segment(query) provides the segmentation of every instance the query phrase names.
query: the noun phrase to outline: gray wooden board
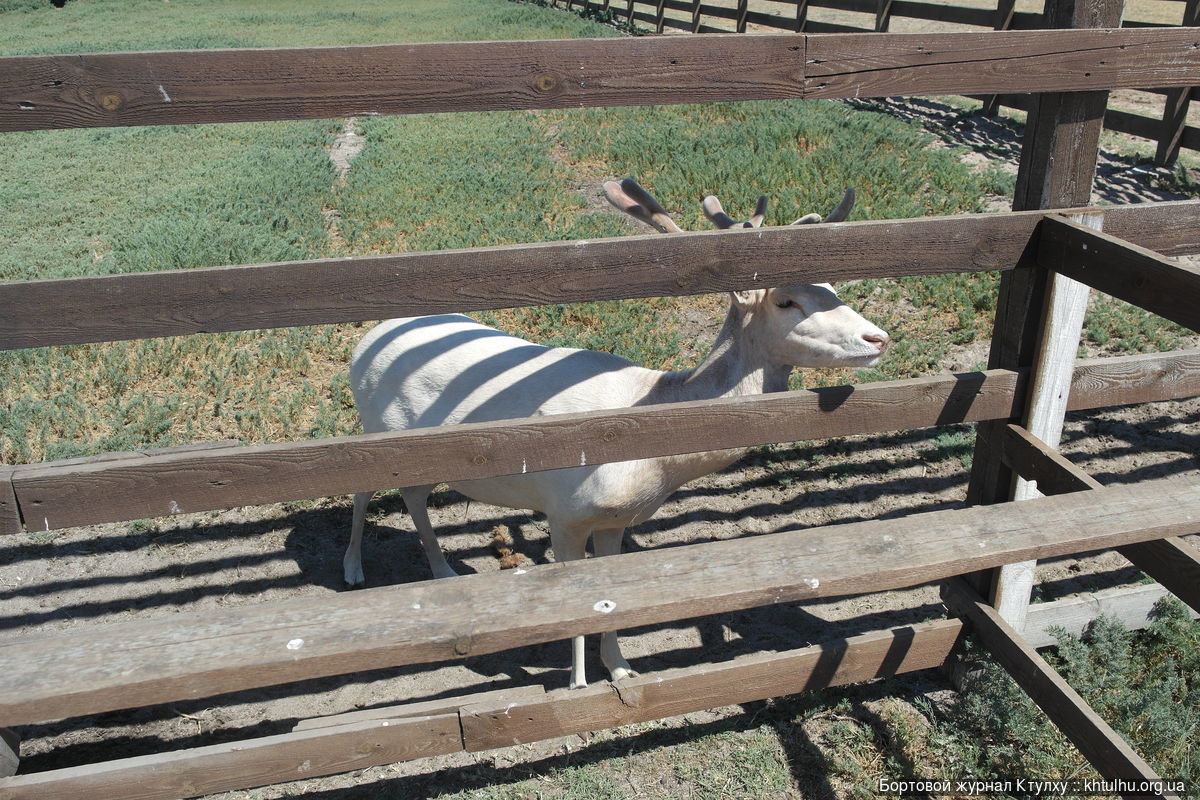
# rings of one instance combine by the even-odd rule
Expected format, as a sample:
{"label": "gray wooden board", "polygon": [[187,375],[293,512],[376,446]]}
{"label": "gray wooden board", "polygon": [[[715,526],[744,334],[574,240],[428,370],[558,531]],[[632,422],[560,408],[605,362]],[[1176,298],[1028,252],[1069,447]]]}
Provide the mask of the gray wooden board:
{"label": "gray wooden board", "polygon": [[465,705],[461,711],[465,750],[480,751],[740,703],[938,667],[945,663],[959,638],[962,626],[958,620],[943,620],[883,631],[786,652],[754,654],[727,662],[669,670],[577,690],[559,690],[540,697]]}
{"label": "gray wooden board", "polygon": [[[13,482],[27,527],[41,530],[389,488],[575,466],[585,459],[591,464],[712,449],[904,429],[1009,417],[1019,399],[1021,382],[1017,373],[1001,370],[740,398],[724,399],[514,421],[343,437],[322,440],[159,455],[151,458],[24,466],[15,471]],[[1077,409],[1200,395],[1200,350],[1079,361],[1069,407]]]}
{"label": "gray wooden board", "polygon": [[1163,480],[1009,504],[932,512],[908,518],[857,523],[505,571],[208,612],[189,613],[44,635],[11,637],[0,642],[0,726],[152,704],[393,665],[425,663],[504,650],[572,636],[688,618],[763,605],[910,586],[1020,560],[1057,556],[1178,535],[1200,524],[1200,482],[1191,478]]}
{"label": "gray wooden board", "polygon": [[[1011,269],[1021,257],[1043,214],[1036,212],[863,222],[640,236],[266,264],[0,283],[0,349],[5,349],[354,321],[590,300],[687,295],[750,288],[881,277]],[[1200,201],[1103,208],[1105,230],[1168,255],[1200,253]]]}
{"label": "gray wooden board", "polygon": [[[1160,584],[1125,586],[1078,594],[1052,601],[1030,604],[1023,636],[1030,645],[1037,648],[1057,644],[1058,639],[1047,630],[1052,627],[1060,628],[1073,635],[1080,636],[1092,622],[1102,616],[1116,617],[1130,630],[1141,630],[1151,623],[1153,609],[1157,601],[1171,593]],[[1190,610],[1192,619],[1200,618],[1200,612]]]}
{"label": "gray wooden board", "polygon": [[0,800],[61,800],[68,797],[132,800],[172,800],[326,775],[459,751],[463,748],[457,712],[434,716],[374,721],[271,736],[48,771],[0,780]]}

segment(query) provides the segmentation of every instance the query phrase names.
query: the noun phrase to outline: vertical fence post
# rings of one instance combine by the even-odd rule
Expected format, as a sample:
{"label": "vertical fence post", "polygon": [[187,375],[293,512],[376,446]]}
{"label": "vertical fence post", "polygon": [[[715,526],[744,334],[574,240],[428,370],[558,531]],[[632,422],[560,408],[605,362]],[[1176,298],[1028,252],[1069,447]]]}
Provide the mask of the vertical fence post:
{"label": "vertical fence post", "polygon": [[737,10],[736,33],[744,33],[746,30],[748,7],[748,0],[738,0]]}
{"label": "vertical fence post", "polygon": [[[1088,204],[1096,167],[1107,96],[1107,91],[1072,92],[1034,95],[1027,123],[1013,204],[1014,210],[1051,209]],[[1051,396],[1064,391],[1056,382],[1067,359],[1073,360],[1078,340],[1077,321],[1087,296],[1058,276],[1051,278],[1026,255],[1016,268],[1001,277],[989,368],[1031,368],[1035,374],[1031,385],[1042,384]],[[1012,473],[999,461],[999,440],[1007,420],[979,424],[967,501],[974,504],[1004,502],[1030,489],[1018,489]],[[977,578],[977,586],[1020,632],[1032,585],[1033,564],[1011,566]],[[1124,0],[1048,0],[1047,21],[1052,28],[1118,27]],[[1043,402],[1035,413],[1032,392],[1028,392],[1025,411],[1015,421],[1026,426],[1037,423],[1045,432],[1060,429],[1063,413],[1058,404]],[[1056,329],[1060,339],[1075,336],[1074,347],[1050,346],[1050,331]],[[1047,444],[1057,445],[1057,435]]]}
{"label": "vertical fence post", "polygon": [[693,0],[691,31],[693,33],[698,33],[701,25],[702,0]]}
{"label": "vertical fence post", "polygon": [[658,0],[656,12],[656,33],[663,33],[665,26],[665,0]]}
{"label": "vertical fence post", "polygon": [[[1167,90],[1162,125],[1155,157],[1155,162],[1162,165],[1171,165],[1176,161],[1186,125],[1192,90],[1191,86]],[[1200,0],[1187,0],[1181,23],[1182,26],[1200,26]]]}

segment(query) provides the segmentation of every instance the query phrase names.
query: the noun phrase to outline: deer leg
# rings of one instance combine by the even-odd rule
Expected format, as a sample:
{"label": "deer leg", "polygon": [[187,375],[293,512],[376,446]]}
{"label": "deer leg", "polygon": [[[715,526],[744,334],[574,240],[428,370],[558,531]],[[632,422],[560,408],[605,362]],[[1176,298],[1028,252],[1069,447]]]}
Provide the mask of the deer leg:
{"label": "deer leg", "polygon": [[[637,676],[621,652],[616,630],[602,633],[600,650],[602,663],[609,671],[611,678],[615,681],[628,677]],[[595,554],[600,557],[619,554],[621,550],[624,528],[596,530],[593,536]]]}
{"label": "deer leg", "polygon": [[[555,560],[561,562],[583,559],[586,553],[586,544],[592,529],[584,525],[576,524],[562,524],[551,520],[551,539]],[[571,689],[583,688],[587,686],[585,666],[584,636],[580,635],[572,638],[572,667],[570,685]]]}
{"label": "deer leg", "polygon": [[351,535],[350,541],[343,560],[344,572],[344,579],[347,585],[354,587],[363,585],[365,580],[361,562],[361,545],[367,507],[374,492],[355,493],[353,504],[353,511]]}
{"label": "deer leg", "polygon": [[432,572],[435,578],[453,577],[458,575],[447,562],[438,542],[428,515],[427,502],[434,486],[408,487],[401,491],[406,507],[415,525]]}

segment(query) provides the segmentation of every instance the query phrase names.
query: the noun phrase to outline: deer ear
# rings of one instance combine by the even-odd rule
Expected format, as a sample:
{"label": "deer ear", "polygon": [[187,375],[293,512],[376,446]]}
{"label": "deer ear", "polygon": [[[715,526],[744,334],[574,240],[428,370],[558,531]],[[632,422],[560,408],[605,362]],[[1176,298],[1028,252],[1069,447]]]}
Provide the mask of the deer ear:
{"label": "deer ear", "polygon": [[745,311],[760,303],[766,295],[766,290],[757,289],[734,291],[730,293],[732,303],[741,310]]}

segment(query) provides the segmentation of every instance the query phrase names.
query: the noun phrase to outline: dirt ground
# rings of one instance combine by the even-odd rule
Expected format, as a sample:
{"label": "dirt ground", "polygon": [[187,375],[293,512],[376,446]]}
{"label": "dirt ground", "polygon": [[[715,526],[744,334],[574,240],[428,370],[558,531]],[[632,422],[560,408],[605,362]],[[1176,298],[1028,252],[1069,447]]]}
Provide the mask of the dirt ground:
{"label": "dirt ground", "polygon": [[[341,561],[350,519],[349,498],[330,499],[13,537],[0,543],[0,635],[11,636],[343,591]],[[664,547],[870,519],[883,519],[963,505],[970,437],[927,430],[758,449],[729,469],[682,488],[651,521],[627,533],[627,550]],[[287,732],[297,720],[362,708],[537,683],[549,689],[565,686],[570,655],[565,641],[454,662],[382,670],[168,705],[75,718],[22,728],[22,773],[102,760]],[[644,673],[761,650],[779,650],[943,615],[935,586],[761,609],[624,632],[622,647],[636,669]],[[1070,415],[1063,445],[1066,455],[1106,485],[1200,471],[1200,399]],[[435,498],[434,519],[450,561],[460,572],[499,570],[500,546],[514,551],[508,561],[546,562],[550,556],[545,522],[539,516],[492,508],[444,491]],[[398,786],[416,793],[437,776],[442,791],[454,789],[453,767],[484,764],[492,768],[582,747],[579,736],[544,744],[479,755],[457,755],[304,781],[290,789],[330,798],[359,797],[364,786]],[[376,500],[363,549],[369,586],[427,580],[428,568],[397,495]],[[1121,557],[1111,553],[1049,562],[1039,566],[1044,598],[1125,583],[1137,577]],[[1105,200],[1170,199],[1146,183],[1149,176],[1109,159],[1096,194]],[[990,157],[1016,158],[1010,128],[978,118],[949,127],[964,142],[987,139]],[[893,113],[929,120],[952,116],[944,106],[920,101],[888,104]],[[953,355],[942,365],[947,372],[967,368],[982,357],[979,346]],[[702,315],[693,320],[698,338],[710,335],[714,322]],[[601,679],[595,642],[588,642],[592,680]],[[286,790],[273,787],[254,796],[278,797]],[[1200,345],[1196,336],[1178,342],[1181,348]]]}

